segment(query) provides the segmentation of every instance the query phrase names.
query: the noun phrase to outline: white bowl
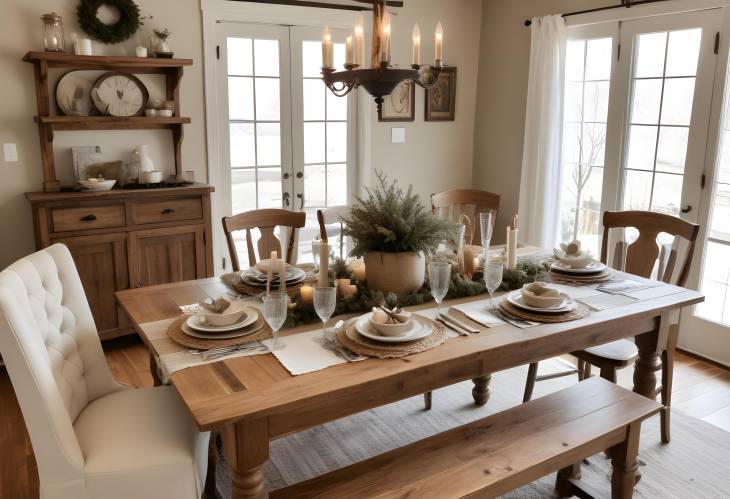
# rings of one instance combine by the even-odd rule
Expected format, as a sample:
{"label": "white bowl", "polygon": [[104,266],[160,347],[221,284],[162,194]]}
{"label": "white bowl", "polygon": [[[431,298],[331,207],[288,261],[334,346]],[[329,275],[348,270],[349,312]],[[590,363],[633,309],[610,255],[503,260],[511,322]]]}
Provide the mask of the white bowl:
{"label": "white bowl", "polygon": [[241,301],[237,302],[232,302],[230,306],[222,313],[216,313],[201,307],[199,313],[205,320],[208,325],[215,327],[227,327],[241,320],[243,315],[245,312],[246,305]]}
{"label": "white bowl", "polygon": [[593,262],[593,256],[589,253],[585,252],[580,254],[576,256],[568,255],[564,255],[559,258],[560,262],[564,264],[572,269],[584,269]]}
{"label": "white bowl", "polygon": [[157,116],[160,117],[168,117],[168,118],[173,116],[173,111],[168,109],[158,109],[157,112]]}
{"label": "white bowl", "polygon": [[102,191],[111,190],[116,183],[116,180],[98,180],[79,180],[78,183],[85,189],[89,191]]}
{"label": "white bowl", "polygon": [[523,300],[526,305],[536,308],[553,308],[558,306],[563,302],[564,298],[563,294],[558,294],[558,296],[545,296],[537,295],[525,286],[521,291]]}
{"label": "white bowl", "polygon": [[403,323],[381,323],[373,321],[372,316],[369,319],[371,326],[377,330],[382,336],[394,337],[401,336],[409,332],[413,328],[414,322],[410,316],[407,321]]}

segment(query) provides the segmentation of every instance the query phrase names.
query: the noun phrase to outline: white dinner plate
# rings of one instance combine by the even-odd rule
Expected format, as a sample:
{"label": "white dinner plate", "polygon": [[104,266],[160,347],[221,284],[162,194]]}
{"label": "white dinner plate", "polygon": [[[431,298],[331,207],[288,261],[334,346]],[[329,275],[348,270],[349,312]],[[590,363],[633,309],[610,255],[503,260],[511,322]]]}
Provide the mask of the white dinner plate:
{"label": "white dinner plate", "polygon": [[239,321],[229,326],[209,326],[200,314],[195,314],[188,318],[185,324],[192,329],[205,333],[222,333],[228,332],[244,328],[256,322],[259,316],[259,312],[254,308],[250,307],[246,307],[242,310],[246,315]]}
{"label": "white dinner plate", "polygon": [[369,320],[372,315],[372,311],[359,317],[355,324],[355,330],[362,336],[375,341],[390,343],[397,343],[413,341],[427,337],[432,333],[433,325],[426,319],[416,315],[410,316],[414,322],[413,328],[404,335],[400,336],[385,336],[381,334],[370,324]]}
{"label": "white dinner plate", "polygon": [[525,303],[520,289],[506,295],[505,299],[511,304],[521,309],[532,312],[541,313],[563,313],[575,310],[576,305],[572,298],[565,293],[561,293],[562,301],[559,306],[547,308],[539,308],[530,306]]}
{"label": "white dinner plate", "polygon": [[221,334],[211,335],[198,332],[191,328],[185,324],[180,329],[187,335],[196,338],[208,340],[215,339],[231,339],[246,336],[261,330],[265,326],[265,321],[260,321],[260,322],[247,329],[239,329],[241,330]]}
{"label": "white dinner plate", "polygon": [[601,262],[595,261],[590,264],[584,268],[580,269],[572,268],[566,264],[560,261],[556,261],[551,265],[551,269],[562,273],[569,274],[574,274],[578,275],[585,274],[597,274],[602,272],[606,270],[607,266]]}

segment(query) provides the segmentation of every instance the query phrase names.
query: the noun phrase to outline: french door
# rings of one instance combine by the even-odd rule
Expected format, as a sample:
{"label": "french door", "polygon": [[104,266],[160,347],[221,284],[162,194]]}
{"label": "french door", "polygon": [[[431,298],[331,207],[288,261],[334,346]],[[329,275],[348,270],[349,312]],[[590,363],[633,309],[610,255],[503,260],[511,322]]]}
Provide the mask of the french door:
{"label": "french door", "polygon": [[[321,28],[237,23],[220,23],[216,28],[219,55],[216,80],[221,162],[219,166],[221,214],[229,215],[257,209],[280,208],[307,213],[307,226],[299,232],[297,249],[299,262],[311,260],[311,241],[318,232],[316,210],[323,207],[345,205],[354,191],[355,125],[356,103],[354,97],[337,98],[327,90],[321,79]],[[335,64],[343,64],[345,57],[345,31],[332,30]],[[244,233],[234,235],[240,262],[248,262]],[[227,258],[226,249],[222,246],[222,258]],[[285,241],[288,233],[277,233]]]}

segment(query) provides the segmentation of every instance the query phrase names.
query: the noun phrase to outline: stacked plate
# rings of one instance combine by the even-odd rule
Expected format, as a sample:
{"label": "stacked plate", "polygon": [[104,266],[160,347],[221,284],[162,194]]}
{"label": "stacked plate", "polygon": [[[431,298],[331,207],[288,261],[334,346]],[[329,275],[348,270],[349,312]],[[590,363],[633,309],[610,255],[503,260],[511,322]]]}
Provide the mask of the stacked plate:
{"label": "stacked plate", "polygon": [[257,332],[264,326],[264,321],[259,320],[259,312],[255,308],[249,307],[244,307],[244,312],[240,319],[235,323],[228,326],[213,326],[207,323],[203,315],[197,314],[190,316],[183,325],[182,331],[189,336],[200,339],[229,339],[241,337]]}
{"label": "stacked plate", "polygon": [[[243,282],[249,285],[259,287],[266,287],[267,279],[267,274],[254,268],[251,268],[241,273],[241,278]],[[306,276],[306,272],[298,267],[288,266],[285,272],[287,286],[290,285],[298,284],[304,281]],[[280,278],[279,274],[273,274],[272,279],[272,285],[276,285],[278,286]]]}
{"label": "stacked plate", "polygon": [[354,327],[348,330],[348,335],[352,335],[357,334],[368,339],[379,342],[388,343],[403,343],[422,339],[432,334],[433,330],[433,325],[426,319],[415,314],[411,315],[411,319],[412,327],[406,332],[399,336],[386,336],[378,332],[372,325],[370,321],[372,311],[359,317],[355,323]]}
{"label": "stacked plate", "polygon": [[560,295],[562,299],[560,303],[554,306],[541,308],[527,305],[523,298],[521,290],[516,290],[506,295],[504,298],[508,303],[518,309],[531,314],[564,314],[572,312],[576,310],[577,306],[575,302],[569,295],[562,293]]}
{"label": "stacked plate", "polygon": [[581,282],[589,283],[594,282],[601,282],[609,279],[612,274],[611,270],[603,263],[595,261],[583,268],[573,268],[559,260],[551,264],[551,273],[553,278]]}

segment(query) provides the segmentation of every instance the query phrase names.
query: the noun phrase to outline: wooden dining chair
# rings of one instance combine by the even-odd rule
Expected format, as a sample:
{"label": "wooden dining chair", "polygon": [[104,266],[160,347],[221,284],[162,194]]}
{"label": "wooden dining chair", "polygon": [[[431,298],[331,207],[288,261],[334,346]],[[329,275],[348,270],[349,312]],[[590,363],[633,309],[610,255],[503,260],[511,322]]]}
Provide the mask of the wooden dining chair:
{"label": "wooden dining chair", "polygon": [[473,225],[473,237],[469,244],[481,244],[479,214],[488,211],[498,211],[501,199],[500,195],[487,191],[471,189],[452,189],[440,193],[432,194],[431,199],[432,209],[432,213],[441,218],[446,218],[456,223],[462,214],[468,216]]}
{"label": "wooden dining chair", "polygon": [[317,217],[319,224],[321,242],[329,243],[328,236],[327,226],[331,226],[339,224],[338,242],[339,248],[339,255],[340,259],[345,259],[345,239],[343,233],[344,225],[343,218],[349,216],[350,212],[350,206],[336,206],[334,207],[326,208],[317,210]]}
{"label": "wooden dining chair", "polygon": [[[628,211],[614,212],[606,211],[603,217],[604,228],[601,252],[601,262],[608,263],[609,233],[611,229],[636,228],[639,233],[638,239],[630,244],[618,240],[615,247],[612,266],[617,269],[649,279],[656,269],[657,280],[682,286],[686,284],[692,262],[699,226],[676,217],[659,213],[642,211]],[[634,342],[624,339],[570,353],[578,359],[577,375],[580,381],[590,377],[591,365],[600,368],[600,376],[615,383],[618,370],[633,365],[638,356],[638,350]],[[662,382],[654,395],[661,395],[661,401],[664,406],[660,414],[661,422],[661,441],[668,444],[670,438],[670,416],[671,394],[674,358],[678,335],[678,324],[670,327],[666,349],[662,352]],[[577,371],[537,376],[538,363],[533,363],[529,367],[523,402],[530,401],[535,382],[561,375],[573,374]],[[662,232],[675,237],[675,243],[657,245],[657,237]],[[682,265],[677,265],[678,253],[678,243],[681,239],[686,241]]]}
{"label": "wooden dining chair", "polygon": [[250,268],[257,264],[256,254],[254,250],[252,229],[258,229],[261,235],[257,243],[258,255],[266,257],[273,251],[281,252],[281,242],[274,233],[276,226],[290,228],[286,255],[287,263],[294,264],[294,248],[297,238],[298,229],[303,228],[306,222],[306,214],[302,212],[293,212],[282,209],[262,209],[254,210],[223,218],[222,223],[229,250],[233,271],[241,271],[233,235],[233,231],[246,230],[246,242]]}

